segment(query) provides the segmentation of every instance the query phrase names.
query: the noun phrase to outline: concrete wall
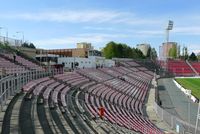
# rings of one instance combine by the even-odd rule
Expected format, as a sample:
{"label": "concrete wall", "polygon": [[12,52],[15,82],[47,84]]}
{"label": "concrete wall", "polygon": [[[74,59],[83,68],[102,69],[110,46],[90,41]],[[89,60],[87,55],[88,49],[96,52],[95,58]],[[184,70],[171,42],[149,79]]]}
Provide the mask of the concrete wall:
{"label": "concrete wall", "polygon": [[30,57],[35,58],[36,54],[36,49],[23,47],[18,47],[19,50],[23,53],[29,56]]}
{"label": "concrete wall", "polygon": [[111,60],[106,60],[104,61],[105,67],[111,67],[115,66],[115,61]]}

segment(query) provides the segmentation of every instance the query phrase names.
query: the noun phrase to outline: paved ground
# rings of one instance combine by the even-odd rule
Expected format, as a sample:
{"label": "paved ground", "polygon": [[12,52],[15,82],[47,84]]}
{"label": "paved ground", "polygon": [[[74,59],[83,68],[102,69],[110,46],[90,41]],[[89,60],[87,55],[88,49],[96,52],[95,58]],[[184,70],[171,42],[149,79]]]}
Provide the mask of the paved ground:
{"label": "paved ground", "polygon": [[188,112],[189,102],[190,104],[190,113],[191,123],[195,125],[197,112],[198,106],[198,104],[196,103],[194,103],[189,99],[185,95],[179,88],[177,88],[173,81],[173,79],[169,78],[165,78],[167,79],[161,79],[158,81],[158,85],[160,98],[162,102],[162,106],[165,110],[170,112],[170,113],[178,115],[180,118],[186,121],[188,121]]}
{"label": "paved ground", "polygon": [[164,132],[169,133],[175,133],[175,131],[171,130],[170,126],[159,118],[156,114],[154,109],[155,95],[155,89],[154,87],[156,83],[154,79],[152,81],[152,85],[153,85],[149,92],[148,100],[147,101],[146,106],[146,110],[148,117],[156,126],[164,131]]}
{"label": "paved ground", "polygon": [[[194,125],[195,125],[196,121],[196,120],[198,105],[197,103],[193,103],[179,88],[177,88],[173,81],[173,79],[169,78],[165,78],[163,79],[159,79],[158,81],[158,85],[160,100],[162,101],[162,105],[163,109],[164,109],[174,115],[175,115],[186,122],[188,122],[190,117],[190,123]],[[189,104],[190,106],[190,110],[188,110],[189,108]],[[189,112],[190,114],[187,113]]]}

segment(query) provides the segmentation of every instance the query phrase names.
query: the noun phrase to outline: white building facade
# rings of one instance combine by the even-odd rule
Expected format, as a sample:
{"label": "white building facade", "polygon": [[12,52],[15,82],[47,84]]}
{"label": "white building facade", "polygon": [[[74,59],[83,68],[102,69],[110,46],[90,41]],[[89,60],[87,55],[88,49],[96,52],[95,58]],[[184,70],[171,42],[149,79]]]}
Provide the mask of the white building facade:
{"label": "white building facade", "polygon": [[59,57],[58,60],[58,64],[63,64],[65,68],[70,69],[78,68],[77,69],[89,68],[106,67],[110,67],[115,66],[115,61],[111,60],[105,59],[105,57],[89,56],[88,58],[72,57]]}

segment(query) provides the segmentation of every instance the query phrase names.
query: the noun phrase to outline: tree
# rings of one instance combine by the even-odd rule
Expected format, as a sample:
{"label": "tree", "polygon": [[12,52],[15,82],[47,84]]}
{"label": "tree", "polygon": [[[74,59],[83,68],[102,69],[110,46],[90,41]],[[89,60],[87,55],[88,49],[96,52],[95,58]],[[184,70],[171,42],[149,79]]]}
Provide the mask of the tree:
{"label": "tree", "polygon": [[177,48],[177,57],[180,58],[180,45],[178,45]]}
{"label": "tree", "polygon": [[27,42],[25,42],[21,45],[23,47],[27,47],[28,49],[29,45]]}
{"label": "tree", "polygon": [[175,45],[173,45],[171,49],[170,47],[169,53],[169,57],[172,58],[176,58],[177,56],[177,49]]}
{"label": "tree", "polygon": [[155,60],[157,57],[157,53],[155,49],[156,48],[151,48],[151,59]]}
{"label": "tree", "polygon": [[147,52],[146,58],[151,58],[151,48],[150,46]]}
{"label": "tree", "polygon": [[148,49],[146,58],[147,58],[155,60],[157,57],[157,53],[155,49],[155,48],[148,47],[150,48]]}
{"label": "tree", "polygon": [[110,42],[107,44],[106,43],[106,47],[104,47],[103,51],[103,55],[108,59],[110,59],[114,57],[119,58],[145,58],[145,57],[142,52],[138,49],[132,48],[129,46],[125,44],[120,43],[116,43],[112,41]]}
{"label": "tree", "polygon": [[33,43],[30,43],[29,47],[32,48],[36,49],[34,48],[36,48]]}
{"label": "tree", "polygon": [[35,49],[36,48],[33,43],[30,43],[30,44],[26,42],[25,42],[20,46],[28,48],[32,48]]}
{"label": "tree", "polygon": [[103,50],[103,52],[104,56],[108,59],[110,59],[116,55],[115,48],[114,49],[115,45],[115,42],[111,41],[112,42],[109,42]]}
{"label": "tree", "polygon": [[185,49],[185,60],[188,59],[188,50],[186,46]]}
{"label": "tree", "polygon": [[132,48],[132,58],[137,59],[138,57],[137,52],[136,54],[136,49],[134,48]]}
{"label": "tree", "polygon": [[189,60],[193,61],[197,61],[198,60],[197,57],[193,51],[189,57]]}
{"label": "tree", "polygon": [[200,52],[196,54],[198,55],[197,56],[198,60],[200,60]]}
{"label": "tree", "polygon": [[129,47],[127,49],[126,55],[127,53],[127,57],[132,58],[133,56],[132,49],[133,48]]}
{"label": "tree", "polygon": [[135,50],[135,58],[138,59],[144,59],[145,57],[142,52],[142,51],[137,48]]}
{"label": "tree", "polygon": [[182,49],[182,55],[178,56],[183,60],[184,60],[188,59],[189,55],[188,57],[188,51],[187,47],[183,46]]}

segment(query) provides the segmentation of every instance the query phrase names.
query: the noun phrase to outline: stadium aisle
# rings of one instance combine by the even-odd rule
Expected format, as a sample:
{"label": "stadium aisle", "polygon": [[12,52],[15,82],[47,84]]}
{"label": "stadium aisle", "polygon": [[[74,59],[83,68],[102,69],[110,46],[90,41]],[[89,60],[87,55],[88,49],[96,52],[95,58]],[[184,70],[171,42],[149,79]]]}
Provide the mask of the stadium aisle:
{"label": "stadium aisle", "polygon": [[152,85],[153,85],[149,92],[148,99],[146,105],[146,110],[148,117],[157,127],[162,129],[164,132],[169,133],[175,133],[166,122],[161,120],[161,118],[159,118],[156,114],[154,109],[155,95],[155,88],[154,88],[156,84],[156,82],[154,78],[152,81]]}

